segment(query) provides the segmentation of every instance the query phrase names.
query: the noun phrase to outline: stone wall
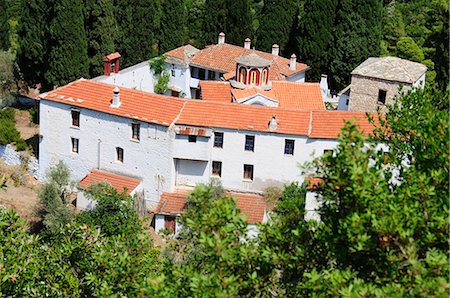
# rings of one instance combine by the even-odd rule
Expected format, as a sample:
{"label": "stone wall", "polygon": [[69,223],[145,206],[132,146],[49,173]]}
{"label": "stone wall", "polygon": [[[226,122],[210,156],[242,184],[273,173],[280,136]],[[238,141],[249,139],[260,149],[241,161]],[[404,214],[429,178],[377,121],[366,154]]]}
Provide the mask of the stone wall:
{"label": "stone wall", "polygon": [[[20,165],[25,159],[22,154],[23,153],[18,152],[10,145],[2,145],[4,146],[0,146],[0,157],[7,165],[16,166],[16,165]],[[43,177],[39,174],[39,165],[38,160],[34,157],[29,157],[27,158],[28,166],[28,170],[32,176],[41,181]]]}
{"label": "stone wall", "polygon": [[378,106],[384,113],[386,110],[386,106],[382,104],[378,104],[378,94],[380,89],[387,91],[386,98],[386,105],[388,105],[392,103],[395,96],[399,94],[399,86],[403,84],[403,91],[407,90],[412,86],[409,84],[389,81],[373,78],[364,77],[357,75],[353,75],[351,81],[351,90],[348,110],[353,111],[362,111],[375,112]]}

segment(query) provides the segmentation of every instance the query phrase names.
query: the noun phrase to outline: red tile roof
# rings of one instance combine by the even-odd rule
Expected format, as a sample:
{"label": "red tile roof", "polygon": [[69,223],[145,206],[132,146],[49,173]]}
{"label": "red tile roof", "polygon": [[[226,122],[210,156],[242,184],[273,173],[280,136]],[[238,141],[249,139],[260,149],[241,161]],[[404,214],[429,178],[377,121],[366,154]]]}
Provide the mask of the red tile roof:
{"label": "red tile roof", "polygon": [[117,52],[110,54],[106,56],[105,56],[103,60],[106,61],[111,61],[119,58],[122,56]]}
{"label": "red tile roof", "polygon": [[203,100],[214,101],[224,102],[228,102],[228,103],[232,102],[231,93],[231,87],[229,82],[215,81],[200,81],[200,86]]}
{"label": "red tile roof", "polygon": [[357,126],[359,130],[363,132],[366,136],[370,134],[375,127],[373,124],[369,123],[365,112],[332,111],[312,111],[312,117],[311,130],[308,137],[312,138],[333,139],[337,138],[341,131],[341,129],[344,125],[346,121],[353,121]]}
{"label": "red tile roof", "polygon": [[309,189],[315,189],[319,184],[323,182],[323,179],[321,178],[310,177],[306,177],[305,180],[306,184],[307,182],[306,188]]}
{"label": "red tile roof", "polygon": [[[235,197],[237,199],[236,203],[241,212],[247,216],[247,223],[252,224],[261,223],[264,218],[264,214],[267,209],[265,201],[263,197],[259,195],[255,194],[251,194],[233,193],[228,192],[227,196]],[[155,208],[155,213],[180,214],[184,211],[188,196],[188,192],[164,192],[161,196],[160,200],[156,209]]]}
{"label": "red tile roof", "polygon": [[[225,43],[207,46],[206,48],[195,53],[190,61],[190,65],[216,70],[225,73],[230,73],[235,72],[236,64],[236,59],[240,56],[247,55],[254,53],[262,58],[272,61],[270,68],[269,79],[274,80],[284,80],[286,76],[290,76],[300,72],[305,71],[310,68],[305,64],[296,62],[296,69],[292,71],[289,67],[290,60],[280,56],[274,56],[270,53],[249,49]],[[185,46],[169,51],[163,55],[176,58],[184,60],[185,61],[183,53]]]}
{"label": "red tile roof", "polygon": [[120,88],[121,107],[115,108],[109,107],[112,99],[114,86],[109,84],[102,83],[83,79],[80,79],[62,87],[56,89],[40,96],[43,99],[98,111],[123,117],[139,120],[146,122],[155,123],[165,126],[169,126],[180,112],[185,100],[174,97],[159,95],[127,88]]}
{"label": "red tile roof", "polygon": [[180,60],[187,64],[188,64],[193,55],[197,52],[198,52],[198,49],[188,44],[164,53],[164,56],[171,58],[179,59]]}
{"label": "red tile roof", "polygon": [[259,94],[270,99],[278,101],[278,107],[288,109],[311,110],[325,110],[325,108],[319,83],[302,83],[283,81],[272,81],[272,89],[265,91],[256,87],[245,89],[232,88],[230,82],[214,81],[201,81],[200,85],[202,92],[202,99],[205,100],[212,101],[231,102],[232,96],[238,101],[255,96],[255,95]]}
{"label": "red tile roof", "polygon": [[[274,108],[228,103],[211,102],[199,100],[192,100],[187,102],[179,118],[177,119],[176,124],[206,127],[226,128],[252,131],[273,132],[285,134],[292,134],[307,135],[309,125],[310,113],[306,111],[290,110],[278,108]],[[278,126],[276,130],[269,130],[268,124],[273,115],[277,118]]]}
{"label": "red tile roof", "polygon": [[115,190],[121,193],[125,188],[128,195],[142,182],[138,179],[111,173],[99,170],[94,169],[82,179],[79,183],[79,188],[87,190],[93,184],[102,182],[106,182],[110,184]]}

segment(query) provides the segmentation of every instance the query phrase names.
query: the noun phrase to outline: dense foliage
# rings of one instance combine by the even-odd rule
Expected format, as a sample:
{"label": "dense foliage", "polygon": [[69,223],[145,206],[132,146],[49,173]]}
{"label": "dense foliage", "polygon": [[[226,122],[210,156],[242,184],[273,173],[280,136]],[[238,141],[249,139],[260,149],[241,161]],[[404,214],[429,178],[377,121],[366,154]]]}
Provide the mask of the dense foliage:
{"label": "dense foliage", "polygon": [[438,86],[443,93],[448,83],[449,45],[448,32],[448,3],[444,0],[385,1],[379,0],[362,1],[336,0],[285,0],[281,1],[257,0],[236,1],[226,0],[190,0],[172,1],[128,0],[124,1],[110,0],[78,0],[74,2],[34,0],[25,1],[1,0],[0,5],[0,47],[5,50],[18,51],[17,61],[24,79],[31,84],[42,83],[45,89],[81,77],[96,76],[102,73],[102,56],[118,50],[122,56],[121,67],[133,65],[147,60],[186,43],[202,48],[207,44],[216,43],[219,31],[226,33],[226,42],[242,46],[245,38],[249,37],[257,48],[268,52],[274,42],[280,45],[281,53],[288,57],[294,52],[300,61],[305,62],[313,68],[308,73],[308,80],[317,81],[321,74],[328,74],[332,89],[338,91],[349,83],[351,70],[370,56],[391,55],[423,63],[428,67],[427,83]]}
{"label": "dense foliage", "polygon": [[20,134],[17,130],[15,124],[16,123],[15,118],[15,110],[11,108],[8,108],[0,110],[0,145],[5,145],[13,143],[15,144],[18,150],[22,150],[26,149],[26,145],[25,141],[21,138]]}

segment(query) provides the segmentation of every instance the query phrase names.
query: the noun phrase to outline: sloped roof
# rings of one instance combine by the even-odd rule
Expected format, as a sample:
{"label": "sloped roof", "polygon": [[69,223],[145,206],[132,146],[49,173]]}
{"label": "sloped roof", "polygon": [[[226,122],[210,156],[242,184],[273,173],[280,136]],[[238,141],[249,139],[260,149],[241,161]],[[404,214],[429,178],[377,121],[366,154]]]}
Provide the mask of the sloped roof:
{"label": "sloped roof", "polygon": [[[199,100],[191,101],[187,102],[182,112],[176,122],[176,124],[197,126],[235,129],[252,131],[273,132],[285,134],[294,134],[307,135],[309,123],[309,112],[305,111],[291,110],[238,104],[213,102]],[[276,130],[269,130],[268,124],[273,115],[277,118],[278,126]]]}
{"label": "sloped roof", "polygon": [[416,81],[427,71],[427,67],[423,64],[395,57],[370,57],[353,70],[351,74],[381,79],[399,82],[412,83]]}
{"label": "sloped roof", "polygon": [[[280,56],[275,56],[270,53],[249,49],[234,45],[225,43],[219,44],[211,45],[195,53],[190,61],[190,65],[216,70],[225,73],[231,73],[235,72],[236,64],[236,59],[241,56],[245,56],[253,53],[259,57],[271,61],[269,79],[274,80],[284,80],[284,76],[290,76],[309,69],[308,65],[296,62],[296,69],[292,70],[289,68],[290,60]],[[166,56],[174,57],[178,58],[181,57],[180,48],[178,48],[163,54]]]}
{"label": "sloped roof", "polygon": [[[311,118],[311,130],[309,134],[309,138],[332,139],[336,139],[340,133],[341,129],[344,125],[346,121],[353,121],[357,125],[358,129],[364,133],[365,135],[369,135],[373,130],[375,128],[373,124],[369,123],[365,112],[358,112],[336,111],[313,111]],[[376,120],[376,126],[378,123]]]}
{"label": "sloped roof", "polygon": [[200,86],[203,100],[222,102],[226,102],[230,103],[232,102],[231,91],[231,87],[229,82],[217,81],[200,81]]}
{"label": "sloped roof", "polygon": [[[189,44],[188,44],[172,50],[168,52],[164,53],[164,56],[168,58],[177,59],[173,62],[181,62],[184,64],[189,64],[189,63],[191,59],[199,50],[191,45]],[[169,60],[168,62],[172,62],[172,61]]]}
{"label": "sloped roof", "polygon": [[319,83],[302,83],[283,81],[272,81],[272,90],[266,90],[266,91],[256,87],[244,89],[232,88],[229,82],[215,81],[202,81],[200,85],[202,92],[202,100],[211,101],[232,102],[231,94],[237,101],[255,96],[255,95],[259,94],[270,99],[278,101],[278,108],[305,110],[325,110],[325,108]]}
{"label": "sloped roof", "polygon": [[271,60],[268,60],[263,58],[259,56],[254,52],[250,53],[250,54],[237,57],[235,60],[240,64],[248,66],[261,67],[267,66],[271,64]]}
{"label": "sloped roof", "polygon": [[[234,197],[237,199],[236,204],[240,211],[247,216],[247,223],[252,224],[261,223],[264,218],[264,214],[267,208],[264,198],[260,195],[254,194],[248,194],[228,192],[225,194],[230,197]],[[170,214],[181,214],[185,208],[188,196],[188,191],[182,192],[164,192],[161,196],[160,200],[156,209],[155,208],[155,213]]]}
{"label": "sloped roof", "polygon": [[41,99],[68,104],[72,106],[81,107],[119,116],[158,124],[165,126],[169,126],[173,121],[180,111],[185,101],[185,100],[174,97],[165,96],[126,88],[120,88],[120,93],[121,105],[117,108],[110,107],[114,86],[109,84],[97,82],[90,80],[80,79],[62,87],[56,89],[45,94],[40,94]]}
{"label": "sloped roof", "polygon": [[126,193],[129,195],[142,181],[138,179],[116,174],[104,171],[94,169],[81,180],[77,186],[81,189],[88,190],[91,185],[98,183],[105,182],[111,185],[117,192],[122,193],[126,188]]}

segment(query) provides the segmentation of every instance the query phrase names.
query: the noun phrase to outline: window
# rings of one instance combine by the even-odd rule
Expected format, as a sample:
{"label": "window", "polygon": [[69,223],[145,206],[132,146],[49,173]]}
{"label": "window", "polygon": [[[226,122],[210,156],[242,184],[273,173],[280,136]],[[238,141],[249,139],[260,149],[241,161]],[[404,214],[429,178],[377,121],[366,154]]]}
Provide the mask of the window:
{"label": "window", "polygon": [[136,123],[132,123],[132,139],[135,140],[140,140],[140,124]]}
{"label": "window", "polygon": [[174,77],[175,77],[175,73],[174,64],[172,64],[171,72],[171,76]]}
{"label": "window", "polygon": [[218,161],[213,161],[212,164],[212,175],[215,176],[221,177],[222,166],[222,162]]}
{"label": "window", "polygon": [[208,80],[215,80],[215,72],[211,70],[209,70],[208,73]]}
{"label": "window", "polygon": [[123,148],[120,147],[116,147],[116,159],[118,162],[122,162],[123,164],[124,156],[124,152]]}
{"label": "window", "polygon": [[290,155],[294,155],[294,140],[286,139],[285,141],[285,145],[284,154]]}
{"label": "window", "polygon": [[266,84],[267,86],[268,82],[268,68],[264,68],[262,74],[262,84]]}
{"label": "window", "polygon": [[197,136],[195,135],[189,135],[188,138],[188,142],[192,143],[196,143],[197,139]]}
{"label": "window", "polygon": [[380,88],[378,95],[378,103],[383,104],[385,104],[386,100],[386,96],[387,92],[386,90],[381,90]]}
{"label": "window", "polygon": [[254,136],[246,135],[245,144],[245,150],[248,151],[254,151],[254,146],[255,138]]}
{"label": "window", "polygon": [[247,72],[245,68],[243,67],[242,66],[239,70],[239,77],[238,81],[241,83],[245,84],[247,83],[246,78]]}
{"label": "window", "polygon": [[253,165],[249,165],[245,164],[244,167],[244,173],[243,178],[246,180],[252,180],[253,182]]}
{"label": "window", "polygon": [[72,122],[72,126],[75,127],[79,127],[80,125],[80,111],[76,110],[71,110]]}
{"label": "window", "polygon": [[205,80],[205,69],[199,68],[198,71],[198,79],[203,80]]}
{"label": "window", "polygon": [[75,153],[79,153],[79,139],[71,137],[73,138],[71,138],[72,148],[72,152]]}
{"label": "window", "polygon": [[214,135],[214,147],[221,148],[223,148],[223,138],[224,134],[221,132],[215,132]]}
{"label": "window", "polygon": [[175,90],[171,90],[171,96],[174,97],[180,97],[180,92]]}
{"label": "window", "polygon": [[250,84],[255,85],[259,85],[259,71],[256,69],[252,69],[250,72]]}

